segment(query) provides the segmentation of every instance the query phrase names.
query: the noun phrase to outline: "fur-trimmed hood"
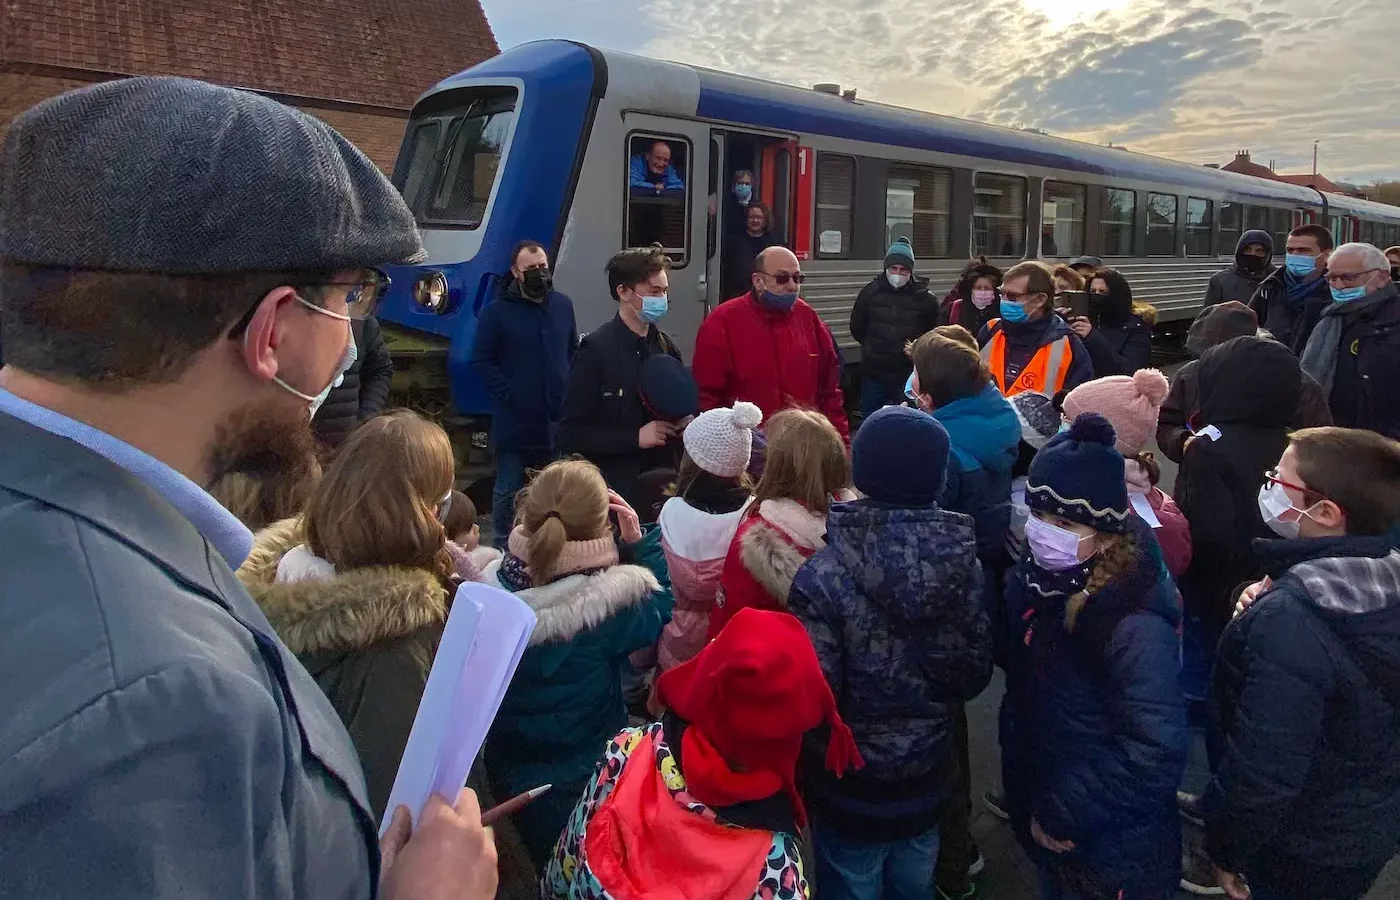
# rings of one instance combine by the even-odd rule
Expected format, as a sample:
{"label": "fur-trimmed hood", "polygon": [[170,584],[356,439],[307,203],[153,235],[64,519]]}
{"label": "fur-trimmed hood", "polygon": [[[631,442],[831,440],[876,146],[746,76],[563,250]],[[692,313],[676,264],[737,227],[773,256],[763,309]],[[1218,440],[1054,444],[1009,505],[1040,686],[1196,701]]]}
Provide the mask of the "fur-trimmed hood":
{"label": "fur-trimmed hood", "polygon": [[[597,627],[620,610],[639,605],[662,587],[656,576],[644,566],[620,564],[589,574],[568,575],[548,584],[515,592],[517,596],[536,612],[537,623],[529,642],[529,646],[567,642],[582,632]],[[500,561],[489,564],[483,573],[481,582],[509,590],[498,578]]]}
{"label": "fur-trimmed hood", "polygon": [[777,601],[779,605],[785,607],[792,582],[798,570],[811,554],[825,547],[826,517],[811,512],[792,500],[766,500],[760,505],[756,519],[743,529],[740,539],[740,558],[745,568],[757,583]]}
{"label": "fur-trimmed hood", "polygon": [[295,654],[356,651],[445,623],[448,609],[447,593],[437,579],[428,571],[393,567],[365,567],[336,575],[328,580],[304,580],[291,583],[276,583],[277,567],[283,556],[303,542],[300,520],[292,519],[276,523],[256,535],[253,549],[237,574],[286,645]]}

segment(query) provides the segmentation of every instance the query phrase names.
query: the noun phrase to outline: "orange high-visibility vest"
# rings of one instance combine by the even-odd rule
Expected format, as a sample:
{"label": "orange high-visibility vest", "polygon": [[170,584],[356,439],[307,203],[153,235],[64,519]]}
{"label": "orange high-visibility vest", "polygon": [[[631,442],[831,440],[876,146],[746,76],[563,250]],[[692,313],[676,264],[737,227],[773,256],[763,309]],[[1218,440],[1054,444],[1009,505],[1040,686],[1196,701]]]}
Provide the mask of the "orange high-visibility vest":
{"label": "orange high-visibility vest", "polygon": [[1052,397],[1063,389],[1072,356],[1072,351],[1068,337],[1064,336],[1048,345],[1040,347],[1010,387],[1005,384],[1005,357],[1006,339],[1003,330],[999,327],[999,319],[991,319],[987,325],[995,330],[988,342],[981,350],[981,357],[987,365],[1001,393],[1008,398],[1022,392],[1033,391]]}

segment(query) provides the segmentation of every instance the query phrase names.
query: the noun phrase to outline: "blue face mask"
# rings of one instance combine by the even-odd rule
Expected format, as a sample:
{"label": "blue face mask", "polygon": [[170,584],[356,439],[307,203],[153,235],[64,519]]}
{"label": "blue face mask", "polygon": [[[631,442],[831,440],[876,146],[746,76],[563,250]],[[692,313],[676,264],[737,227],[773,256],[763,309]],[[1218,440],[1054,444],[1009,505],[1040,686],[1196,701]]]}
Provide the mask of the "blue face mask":
{"label": "blue face mask", "polygon": [[668,313],[668,297],[664,294],[657,296],[643,296],[641,309],[639,314],[641,319],[647,323],[654,324],[662,319]]}
{"label": "blue face mask", "polygon": [[1357,286],[1348,288],[1330,288],[1331,295],[1334,302],[1341,303],[1350,302],[1361,298],[1366,295],[1366,290],[1365,286]]}
{"label": "blue face mask", "polygon": [[746,203],[751,199],[752,193],[752,188],[751,184],[741,183],[734,185],[733,190],[735,197],[742,203]]}
{"label": "blue face mask", "polygon": [[1288,272],[1296,276],[1305,276],[1311,274],[1315,271],[1317,261],[1315,257],[1303,254],[1290,253],[1286,255],[1285,264]]}
{"label": "blue face mask", "polygon": [[1003,297],[1000,307],[1001,316],[1007,321],[1013,323],[1018,323],[1026,321],[1029,317],[1028,313],[1025,307],[1024,303],[1009,301]]}
{"label": "blue face mask", "polygon": [[760,295],[760,301],[766,306],[774,310],[786,312],[791,310],[799,296],[795,293],[777,293],[770,290],[764,290]]}

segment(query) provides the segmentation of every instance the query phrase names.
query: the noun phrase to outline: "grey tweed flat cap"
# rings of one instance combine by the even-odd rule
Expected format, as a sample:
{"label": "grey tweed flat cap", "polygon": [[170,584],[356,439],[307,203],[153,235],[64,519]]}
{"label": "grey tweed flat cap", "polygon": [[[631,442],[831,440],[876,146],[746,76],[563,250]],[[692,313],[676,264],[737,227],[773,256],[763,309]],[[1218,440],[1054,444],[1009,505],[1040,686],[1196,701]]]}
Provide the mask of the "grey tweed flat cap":
{"label": "grey tweed flat cap", "polygon": [[413,216],[394,187],[365,155],[329,126],[295,109],[253,93],[176,77],[136,77],[87,87],[44,101],[13,120],[0,151],[0,259],[32,265],[177,274],[206,274],[248,271],[334,271],[416,261],[424,254]]}

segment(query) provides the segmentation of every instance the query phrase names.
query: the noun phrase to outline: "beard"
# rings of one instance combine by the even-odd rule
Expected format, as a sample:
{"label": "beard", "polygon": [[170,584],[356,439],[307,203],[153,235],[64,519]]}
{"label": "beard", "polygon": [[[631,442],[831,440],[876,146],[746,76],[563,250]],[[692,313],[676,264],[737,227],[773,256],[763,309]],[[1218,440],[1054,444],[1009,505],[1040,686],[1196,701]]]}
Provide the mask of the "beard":
{"label": "beard", "polygon": [[264,401],[249,404],[236,410],[217,428],[209,466],[211,484],[216,484],[227,474],[239,474],[259,479],[285,479],[314,471],[318,465],[317,454],[318,447],[304,404],[268,403]]}

